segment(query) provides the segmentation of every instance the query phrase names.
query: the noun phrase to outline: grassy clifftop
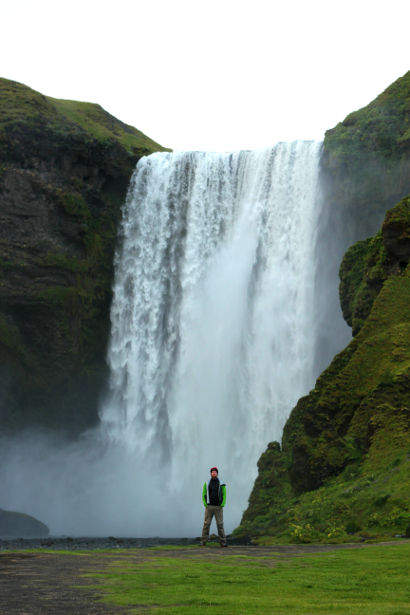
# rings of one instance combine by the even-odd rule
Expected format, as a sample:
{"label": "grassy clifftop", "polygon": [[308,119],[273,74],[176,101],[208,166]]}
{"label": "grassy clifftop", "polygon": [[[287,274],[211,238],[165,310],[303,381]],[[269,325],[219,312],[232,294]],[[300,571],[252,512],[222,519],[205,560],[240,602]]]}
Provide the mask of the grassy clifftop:
{"label": "grassy clifftop", "polygon": [[331,204],[332,208],[340,210],[343,217],[340,221],[346,228],[349,244],[372,235],[381,223],[387,209],[392,207],[402,198],[410,193],[410,70],[392,84],[367,106],[350,114],[336,126],[326,132],[322,162],[323,175],[325,182],[325,197]]}
{"label": "grassy clifftop", "polygon": [[100,105],[84,102],[55,99],[44,95],[22,84],[2,78],[0,78],[0,135],[7,140],[10,132],[21,131],[25,128],[31,129],[35,126],[45,131],[63,135],[80,136],[90,141],[95,141],[103,144],[118,143],[128,152],[139,156],[157,151],[166,151],[164,148],[135,128],[122,122],[105,111]]}
{"label": "grassy clifftop", "polygon": [[96,104],[52,99],[16,82],[0,79],[0,389],[0,428],[18,430],[31,424],[80,431],[97,419],[98,399],[106,377],[105,352],[110,327],[109,318],[113,272],[113,258],[121,207],[131,175],[139,158],[143,155],[165,149],[139,131],[117,120]]}
{"label": "grassy clifftop", "polygon": [[342,292],[347,311],[357,323],[356,336],[321,375],[311,393],[300,400],[290,416],[284,430],[282,445],[271,443],[258,462],[259,474],[237,534],[250,534],[265,542],[293,540],[298,542],[360,540],[364,538],[392,536],[399,534],[410,535],[410,198],[405,198],[387,214],[381,231],[376,237],[349,250],[342,265]]}
{"label": "grassy clifftop", "polygon": [[404,76],[400,78],[391,85],[366,107],[351,113],[333,129],[326,131],[326,146],[334,159],[336,159],[354,169],[358,159],[362,157],[364,152],[370,152],[374,155],[379,154],[390,159],[394,156],[400,157],[402,153],[410,147],[410,70]]}

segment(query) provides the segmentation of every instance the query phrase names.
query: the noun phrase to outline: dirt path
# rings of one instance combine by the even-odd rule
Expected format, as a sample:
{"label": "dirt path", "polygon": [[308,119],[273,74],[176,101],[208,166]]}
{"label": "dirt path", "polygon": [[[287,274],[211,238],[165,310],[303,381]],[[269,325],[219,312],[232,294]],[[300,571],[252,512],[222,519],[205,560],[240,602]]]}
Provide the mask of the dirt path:
{"label": "dirt path", "polygon": [[82,576],[88,572],[96,572],[102,570],[108,563],[110,558],[106,560],[100,555],[70,555],[47,553],[4,552],[0,554],[0,615],[110,615],[125,613],[123,609],[107,606],[97,601],[97,596],[95,590],[87,589],[87,585],[95,584],[95,579],[89,579]]}
{"label": "dirt path", "polygon": [[[371,548],[372,545],[354,544],[356,545],[283,545],[272,547],[246,547],[235,546],[227,549],[211,548],[178,548],[167,550],[145,549],[132,549],[119,551],[91,552],[71,554],[44,552],[5,551],[0,553],[0,615],[119,615],[127,613],[127,609],[106,605],[98,601],[99,595],[91,586],[96,584],[96,580],[82,575],[103,571],[115,561],[122,560],[132,562],[145,561],[155,557],[186,558],[201,558],[215,561],[222,557],[236,555],[247,555],[255,557],[290,557],[310,553],[317,553],[349,548]],[[399,544],[395,543],[379,543],[379,545]]]}

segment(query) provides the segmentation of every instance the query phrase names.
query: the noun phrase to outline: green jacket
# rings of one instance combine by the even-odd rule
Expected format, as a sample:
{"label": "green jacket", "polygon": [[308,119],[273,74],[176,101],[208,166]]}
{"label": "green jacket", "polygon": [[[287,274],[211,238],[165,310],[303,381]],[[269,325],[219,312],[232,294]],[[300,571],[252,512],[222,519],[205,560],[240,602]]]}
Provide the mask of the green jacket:
{"label": "green jacket", "polygon": [[[220,506],[224,508],[226,501],[226,484],[224,484],[220,483],[218,496],[219,498]],[[208,506],[209,496],[208,491],[208,487],[209,483],[205,482],[203,486],[202,494],[202,498],[204,506]]]}

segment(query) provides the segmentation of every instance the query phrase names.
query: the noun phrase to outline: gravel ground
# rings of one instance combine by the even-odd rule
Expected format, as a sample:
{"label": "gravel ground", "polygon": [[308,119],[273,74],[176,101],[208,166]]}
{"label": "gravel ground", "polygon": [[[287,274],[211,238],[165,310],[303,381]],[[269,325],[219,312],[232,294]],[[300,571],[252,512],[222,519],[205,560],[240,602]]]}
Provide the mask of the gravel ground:
{"label": "gravel ground", "polygon": [[76,550],[84,550],[107,549],[147,548],[162,545],[170,545],[185,546],[199,543],[200,538],[157,538],[159,537],[145,538],[107,537],[77,537],[53,536],[45,538],[32,539],[12,538],[0,538],[0,551],[5,550],[37,549]]}
{"label": "gravel ground", "polygon": [[[107,605],[99,601],[99,592],[93,586],[99,583],[95,578],[83,575],[101,572],[120,560],[127,562],[142,562],[158,556],[158,551],[146,548],[163,544],[170,544],[170,540],[162,539],[120,539],[112,537],[108,538],[50,538],[46,540],[23,540],[1,541],[0,562],[0,615],[120,615],[129,613],[128,609]],[[265,547],[232,545],[228,549],[192,547],[193,539],[173,539],[173,544],[184,545],[190,548],[167,549],[160,552],[160,557],[179,558],[202,558],[216,563],[219,558],[231,555],[249,555],[253,557],[272,557],[272,562],[279,557],[291,557],[308,553],[323,552],[348,548],[372,548],[371,544],[317,545],[279,545],[272,547]],[[64,554],[52,551],[57,549],[68,549],[78,551],[73,554]],[[36,552],[24,550],[39,547],[44,550]],[[399,544],[396,542],[387,542],[378,545]],[[96,549],[106,549],[102,553]]]}

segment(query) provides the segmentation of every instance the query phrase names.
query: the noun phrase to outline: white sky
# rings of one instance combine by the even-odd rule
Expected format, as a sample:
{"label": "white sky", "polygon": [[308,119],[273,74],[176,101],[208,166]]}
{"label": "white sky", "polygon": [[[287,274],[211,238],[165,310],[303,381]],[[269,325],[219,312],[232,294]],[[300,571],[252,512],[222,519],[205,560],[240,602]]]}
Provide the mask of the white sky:
{"label": "white sky", "polygon": [[123,121],[136,127],[163,145],[175,149],[225,150],[264,147],[281,140],[322,139],[325,132],[352,111],[365,105],[410,68],[409,20],[410,4],[407,0],[304,0],[111,0],[0,0],[0,76],[19,81],[49,96],[95,102]]}

